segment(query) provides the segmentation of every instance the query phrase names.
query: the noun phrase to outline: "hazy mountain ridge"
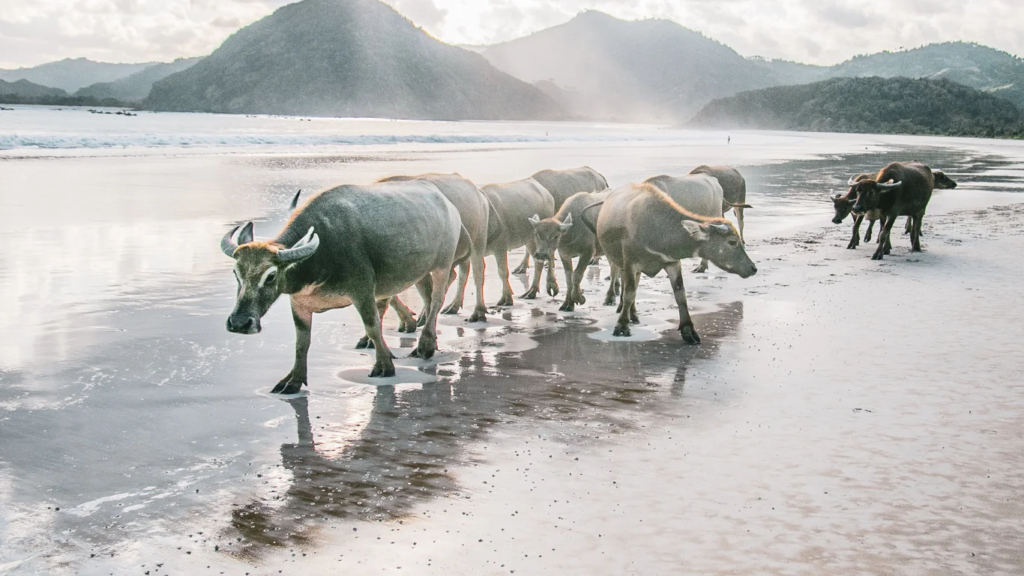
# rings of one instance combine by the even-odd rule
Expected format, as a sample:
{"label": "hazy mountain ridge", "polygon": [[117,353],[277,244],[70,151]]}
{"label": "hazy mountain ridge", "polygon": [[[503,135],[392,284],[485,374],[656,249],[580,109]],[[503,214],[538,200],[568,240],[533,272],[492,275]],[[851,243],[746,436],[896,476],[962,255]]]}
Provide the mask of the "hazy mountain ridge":
{"label": "hazy mountain ridge", "polygon": [[100,82],[113,82],[142,70],[156,63],[121,64],[98,62],[84,58],[68,59],[47,63],[34,67],[0,71],[0,79],[10,82],[23,79],[39,85],[60,89],[71,94],[84,87]]}
{"label": "hazy mountain ridge", "polygon": [[775,87],[745,92],[711,102],[688,123],[687,127],[871,133],[889,133],[969,136],[1024,136],[1021,110],[1011,102],[949,80],[868,77],[864,78],[836,78],[809,84]]}
{"label": "hazy mountain ridge", "polygon": [[23,79],[12,82],[0,80],[0,96],[12,96],[19,99],[26,99],[42,97],[65,97],[69,95],[63,90],[44,86],[33,83]]}
{"label": "hazy mountain ridge", "polygon": [[157,82],[143,106],[157,110],[442,119],[553,119],[565,116],[563,109],[542,91],[495,69],[480,55],[438,42],[390,7],[375,0],[307,0],[282,7],[269,16],[235,33],[210,55],[192,67]]}
{"label": "hazy mountain ridge", "polygon": [[90,85],[75,92],[75,96],[102,99],[115,99],[123,102],[140,103],[148,96],[154,83],[172,74],[188,69],[203,58],[180,58],[172,62],[154,64],[130,75],[112,82],[101,82]]}
{"label": "hazy mountain ridge", "polygon": [[597,11],[586,11],[567,23],[515,40],[490,47],[482,54],[498,68],[527,82],[549,81],[570,94],[571,112],[581,116],[627,120],[668,121],[689,116],[711,99],[751,88],[776,84],[770,70],[741,56],[729,47],[671,21],[661,20],[623,21]]}

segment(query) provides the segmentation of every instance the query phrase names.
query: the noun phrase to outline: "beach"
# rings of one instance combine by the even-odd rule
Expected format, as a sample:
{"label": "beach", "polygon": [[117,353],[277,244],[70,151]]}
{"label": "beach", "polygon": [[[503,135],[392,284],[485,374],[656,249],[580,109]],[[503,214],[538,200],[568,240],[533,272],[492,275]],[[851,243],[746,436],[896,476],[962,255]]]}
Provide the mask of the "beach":
{"label": "beach", "polygon": [[[432,123],[158,114],[124,118],[31,108],[0,116],[0,320],[0,574],[283,574],[336,572],[350,574],[1020,574],[1023,569],[1024,367],[1019,358],[1024,312],[1016,303],[1024,239],[1024,143],[990,140],[838,134],[682,131],[649,126],[518,123]],[[268,394],[291,364],[295,336],[286,301],[275,304],[257,337],[228,334],[223,326],[234,300],[235,282],[218,240],[235,224],[254,219],[257,237],[271,237],[282,227],[292,195],[397,174],[456,171],[480,185],[523,178],[540,169],[590,165],[617,186],[659,174],[684,174],[701,163],[736,165],[749,182],[746,242],[759,273],[745,280],[712,267],[707,274],[690,274],[697,260],[684,261],[684,276],[701,346],[683,345],[667,278],[643,278],[637,303],[641,324],[627,340],[611,337],[615,310],[601,305],[608,267],[591,267],[583,286],[588,302],[571,313],[558,312],[564,292],[492,312],[486,325],[466,323],[470,310],[439,319],[439,353],[430,363],[408,358],[416,338],[397,332],[395,316],[385,318],[386,339],[398,357],[398,375],[383,386],[367,377],[373,357],[353,348],[364,329],[352,309],[331,311],[315,319],[308,391],[286,399]],[[924,225],[924,253],[911,254],[899,220],[892,256],[871,262],[872,242],[847,251],[851,224],[833,225],[829,191],[843,192],[849,176],[913,158],[943,170],[961,186],[934,194]],[[497,302],[501,287],[488,257],[487,302]],[[516,275],[512,289],[522,294],[529,278]],[[417,310],[418,295],[402,295]]]}

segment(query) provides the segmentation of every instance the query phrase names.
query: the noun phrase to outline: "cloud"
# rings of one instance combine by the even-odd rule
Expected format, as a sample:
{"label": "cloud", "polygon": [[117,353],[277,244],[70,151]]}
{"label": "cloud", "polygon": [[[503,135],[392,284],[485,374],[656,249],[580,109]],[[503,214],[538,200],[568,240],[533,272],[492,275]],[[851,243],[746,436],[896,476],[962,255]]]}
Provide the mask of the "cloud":
{"label": "cloud", "polygon": [[[975,41],[1017,54],[1024,54],[1024,13],[1014,0],[976,0],[970,3],[934,0],[388,0],[390,4],[434,36],[452,44],[487,44],[510,40],[566,21],[585,9],[597,9],[623,19],[668,18],[730,46],[741,53],[830,65],[859,54],[952,40]],[[7,0],[0,14],[0,67],[30,66],[67,57],[87,57],[98,60],[120,62],[163,60],[209,53],[236,30],[267,15],[290,0],[34,0],[30,2]],[[855,36],[847,33],[851,28],[861,32]]]}

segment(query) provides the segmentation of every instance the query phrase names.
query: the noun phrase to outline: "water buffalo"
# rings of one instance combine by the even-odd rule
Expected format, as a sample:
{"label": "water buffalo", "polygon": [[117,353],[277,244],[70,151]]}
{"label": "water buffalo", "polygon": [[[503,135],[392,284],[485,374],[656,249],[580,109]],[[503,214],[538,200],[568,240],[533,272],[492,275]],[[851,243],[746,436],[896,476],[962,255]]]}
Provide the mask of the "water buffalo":
{"label": "water buffalo", "polygon": [[[503,292],[497,306],[511,306],[513,302],[512,290],[508,280],[509,274],[507,252],[526,245],[527,256],[534,254],[536,248],[534,230],[529,218],[536,215],[540,218],[548,218],[554,215],[554,201],[550,193],[534,179],[529,178],[505,184],[489,184],[481,188],[493,210],[490,218],[486,253],[495,256],[499,274],[503,283]],[[545,260],[538,260],[535,264],[535,274],[531,287],[521,297],[528,299],[536,298]],[[548,270],[547,292],[553,296],[557,295],[558,287],[552,270]]]}
{"label": "water buffalo", "polygon": [[[724,218],[724,208],[729,207],[746,208],[750,205],[734,205],[724,200],[722,187],[718,179],[708,174],[699,173],[680,177],[675,177],[663,175],[650,178],[644,182],[654,186],[666,193],[690,212],[699,216],[711,218]],[[694,272],[699,273],[706,272],[708,265],[708,258],[702,258],[700,263]]]}
{"label": "water buffalo", "polygon": [[903,215],[911,217],[912,221],[911,240],[913,253],[921,251],[920,240],[921,223],[934,188],[934,177],[929,167],[917,162],[888,164],[875,177],[858,181],[851,179],[849,183],[851,190],[850,195],[857,195],[853,209],[854,213],[865,213],[877,209],[881,214],[883,225],[878,247],[872,257],[873,260],[880,260],[891,251],[891,230],[897,217]]}
{"label": "water buffalo", "polygon": [[746,202],[746,183],[744,178],[736,168],[725,166],[713,166],[701,165],[691,171],[690,174],[706,174],[717,179],[723,190],[723,197],[724,201],[722,207],[723,215],[731,209],[736,214],[738,229],[742,240],[744,236],[744,208],[751,208]]}
{"label": "water buffalo", "polygon": [[[489,214],[491,209],[486,197],[475,184],[457,174],[427,174],[418,176],[396,176],[383,179],[378,182],[388,182],[422,180],[434,184],[441,192],[458,210],[463,226],[469,234],[472,246],[469,258],[459,265],[459,282],[456,295],[447,308],[443,309],[442,314],[457,314],[462,306],[471,267],[476,291],[476,304],[469,322],[485,321],[487,309],[484,299],[484,260],[487,244]],[[424,308],[429,307],[430,295],[425,295]],[[403,314],[399,311],[400,318]]]}
{"label": "water buffalo", "polygon": [[[674,197],[649,182],[638,185],[629,185],[612,191],[601,207],[597,220],[597,236],[610,262],[620,270],[623,282],[621,310],[614,332],[615,336],[630,336],[630,322],[637,322],[635,304],[636,293],[641,272],[651,278],[663,270],[667,272],[679,310],[679,328],[685,342],[695,344],[700,342],[688,310],[680,260],[695,256],[706,258],[724,270],[746,278],[756,273],[756,267],[747,254],[738,232],[728,220],[697,215],[679,204]],[[705,176],[694,176],[690,178],[709,178]]]}
{"label": "water buffalo", "polygon": [[[544,219],[535,216],[531,219],[534,229],[536,248],[535,257],[539,260],[552,260],[556,249],[563,266],[567,285],[566,298],[559,310],[563,311],[573,311],[576,304],[584,304],[586,300],[580,287],[585,271],[593,259],[603,254],[595,234],[589,227],[584,225],[584,211],[607,198],[607,192],[594,193],[580,192],[570,197],[553,217]],[[605,303],[614,303],[614,279],[611,280]],[[573,258],[580,258],[574,269]]]}
{"label": "water buffalo", "polygon": [[[554,210],[557,212],[568,198],[579,192],[597,192],[609,189],[605,177],[588,166],[578,168],[562,170],[554,170],[548,169],[540,171],[530,177],[535,180],[550,193],[554,201]],[[513,273],[519,274],[526,273],[529,267],[530,257],[528,253]]]}
{"label": "water buffalo", "polygon": [[[854,249],[860,244],[860,235],[859,230],[863,220],[867,219],[869,223],[868,228],[864,236],[864,242],[870,241],[873,235],[873,229],[875,222],[881,218],[879,210],[872,210],[864,214],[853,214],[853,235],[847,249]],[[835,210],[835,215],[832,222],[839,225],[846,217],[852,213],[856,198],[851,198],[852,186],[845,195],[830,196]],[[864,173],[853,178],[853,182],[870,179],[873,175]]]}
{"label": "water buffalo", "polygon": [[[293,369],[271,391],[275,393],[296,393],[307,383],[307,360],[313,314],[354,304],[361,317],[366,333],[375,344],[376,358],[370,377],[395,375],[393,357],[382,338],[379,303],[415,284],[428,285],[433,294],[445,293],[456,258],[469,256],[470,238],[462,224],[457,210],[431,182],[422,181],[371,184],[367,186],[342,185],[319,193],[295,212],[280,234],[271,241],[255,241],[252,222],[232,230],[220,241],[223,252],[235,260],[234,272],[239,286],[235,307],[227,321],[228,331],[250,335],[261,331],[260,320],[281,294],[289,294],[296,331],[296,348]],[[427,311],[427,323],[412,356],[429,360],[436,350],[436,318],[442,298],[436,298]]]}

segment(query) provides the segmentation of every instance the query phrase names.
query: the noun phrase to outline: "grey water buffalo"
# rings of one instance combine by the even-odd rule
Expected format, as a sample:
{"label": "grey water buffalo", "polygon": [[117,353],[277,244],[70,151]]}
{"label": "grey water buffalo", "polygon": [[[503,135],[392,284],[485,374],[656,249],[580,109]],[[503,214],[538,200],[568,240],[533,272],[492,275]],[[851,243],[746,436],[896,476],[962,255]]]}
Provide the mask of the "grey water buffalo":
{"label": "grey water buffalo", "polygon": [[[565,301],[560,308],[561,311],[573,311],[576,304],[584,304],[586,300],[580,287],[585,271],[593,259],[603,254],[593,231],[584,224],[584,211],[607,198],[607,192],[592,193],[580,192],[567,199],[557,213],[552,218],[540,219],[538,215],[530,219],[534,229],[536,247],[535,256],[538,260],[552,260],[556,250],[562,263],[567,285]],[[609,286],[606,302],[614,302],[614,278]],[[573,267],[573,258],[578,258],[578,263]]]}
{"label": "grey water buffalo", "polygon": [[[608,189],[607,180],[601,174],[589,167],[585,166],[580,168],[560,170],[545,169],[530,176],[550,193],[554,201],[554,210],[557,212],[568,198],[579,192],[598,192]],[[529,269],[530,257],[528,253],[513,273],[519,274],[524,273]]]}
{"label": "grey water buffalo", "polygon": [[706,174],[717,179],[723,190],[723,215],[732,209],[735,214],[741,239],[744,239],[744,209],[751,208],[746,202],[747,191],[745,178],[734,168],[727,166],[713,166],[701,165],[691,171],[690,174]]}
{"label": "grey water buffalo", "polygon": [[[268,241],[255,241],[252,222],[229,232],[221,241],[221,250],[235,260],[234,271],[238,285],[235,307],[227,321],[228,331],[250,335],[261,331],[260,319],[283,293],[289,295],[296,332],[295,362],[291,371],[272,389],[274,393],[296,393],[307,383],[307,360],[313,314],[354,304],[377,353],[370,377],[395,375],[393,357],[382,338],[379,303],[415,284],[428,285],[433,294],[443,294],[448,285],[454,260],[469,255],[470,241],[456,209],[433,184],[423,181],[372,184],[367,186],[342,185],[317,194],[296,211],[276,238]],[[436,317],[441,305],[441,297],[433,300],[427,314],[427,322],[412,357],[431,359],[436,349]]]}
{"label": "grey water buffalo", "polygon": [[[645,181],[663,191],[690,212],[699,216],[711,218],[722,218],[726,207],[746,208],[750,205],[734,205],[724,199],[722,186],[716,177],[704,173],[692,174],[681,177],[663,175],[652,177]],[[708,265],[708,258],[702,258],[700,263],[694,272],[701,273],[706,272]]]}
{"label": "grey water buffalo", "polygon": [[[442,310],[442,314],[457,314],[462,306],[471,268],[476,292],[476,303],[469,322],[485,321],[487,309],[484,298],[484,258],[487,246],[488,225],[491,208],[486,197],[476,185],[457,174],[427,174],[418,176],[396,176],[383,179],[378,182],[390,182],[420,180],[434,184],[441,192],[458,210],[462,224],[470,236],[471,246],[470,257],[459,265],[458,285],[456,294],[448,307]],[[433,296],[424,294],[424,308],[429,307],[429,301]]]}
{"label": "grey water buffalo", "polygon": [[723,270],[746,278],[755,274],[758,270],[749,257],[737,230],[727,219],[699,216],[680,204],[674,197],[648,182],[638,185],[629,185],[612,191],[601,207],[597,220],[597,237],[611,264],[620,270],[623,284],[621,310],[614,332],[615,336],[630,336],[630,322],[637,322],[635,300],[641,272],[651,278],[663,270],[667,272],[679,311],[679,329],[684,341],[693,345],[700,342],[688,310],[680,259],[696,256],[708,259]]}
{"label": "grey water buffalo", "polygon": [[912,218],[911,242],[913,252],[921,252],[920,235],[922,220],[934,189],[934,177],[929,167],[918,162],[889,164],[874,177],[858,181],[850,180],[851,194],[856,196],[853,212],[862,213],[877,209],[881,214],[883,225],[878,247],[872,256],[872,260],[880,260],[891,251],[891,230],[898,216],[908,216]]}
{"label": "grey water buffalo", "polygon": [[[499,275],[503,284],[503,292],[497,306],[512,306],[513,297],[509,279],[507,252],[525,245],[528,257],[536,252],[535,234],[530,220],[535,214],[540,218],[548,218],[554,215],[554,201],[549,192],[533,178],[526,179],[504,184],[489,184],[481,188],[493,210],[489,223],[487,254],[495,256]],[[539,291],[540,278],[546,261],[538,259],[535,264],[535,274],[531,287],[521,297],[528,299],[536,298]],[[559,292],[554,278],[553,271],[548,270],[547,289],[550,295],[555,296]]]}

